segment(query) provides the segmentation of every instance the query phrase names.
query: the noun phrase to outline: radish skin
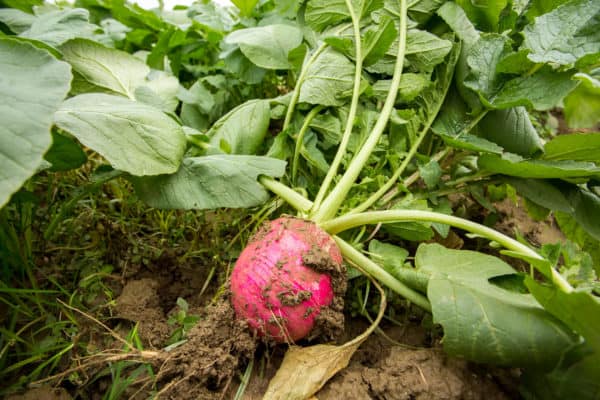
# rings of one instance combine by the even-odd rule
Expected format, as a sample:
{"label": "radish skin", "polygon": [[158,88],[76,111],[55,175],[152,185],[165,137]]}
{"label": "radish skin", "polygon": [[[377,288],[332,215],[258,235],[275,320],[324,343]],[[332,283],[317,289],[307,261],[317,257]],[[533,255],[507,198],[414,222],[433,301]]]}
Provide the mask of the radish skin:
{"label": "radish skin", "polygon": [[332,305],[337,293],[332,276],[323,270],[333,270],[342,271],[342,255],[334,240],[313,222],[291,217],[283,217],[266,223],[253,238],[240,255],[231,276],[232,303],[237,315],[248,323],[250,327],[260,335],[279,342],[294,342],[307,337],[311,337],[319,316]]}

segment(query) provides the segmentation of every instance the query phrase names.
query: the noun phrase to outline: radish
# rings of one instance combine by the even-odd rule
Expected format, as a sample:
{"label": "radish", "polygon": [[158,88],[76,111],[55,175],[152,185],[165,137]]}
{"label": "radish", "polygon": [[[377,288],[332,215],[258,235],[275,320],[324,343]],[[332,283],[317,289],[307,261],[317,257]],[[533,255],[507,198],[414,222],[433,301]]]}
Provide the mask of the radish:
{"label": "radish", "polygon": [[243,251],[237,261],[231,277],[232,302],[237,315],[248,323],[250,327],[260,335],[279,342],[294,342],[304,338],[313,338],[321,335],[333,337],[343,329],[343,301],[341,297],[345,291],[346,282],[341,252],[332,238],[314,223],[306,220],[286,216],[264,224]]}

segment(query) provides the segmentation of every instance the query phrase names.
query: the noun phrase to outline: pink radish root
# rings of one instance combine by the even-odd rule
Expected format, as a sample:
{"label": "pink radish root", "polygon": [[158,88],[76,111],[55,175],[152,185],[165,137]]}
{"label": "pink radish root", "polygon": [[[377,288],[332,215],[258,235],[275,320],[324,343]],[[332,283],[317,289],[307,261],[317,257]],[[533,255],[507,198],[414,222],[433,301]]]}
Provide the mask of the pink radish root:
{"label": "pink radish root", "polygon": [[280,342],[294,342],[306,337],[313,338],[322,334],[333,336],[340,331],[343,324],[343,301],[341,297],[345,290],[345,277],[340,250],[329,235],[312,222],[291,217],[283,217],[264,224],[240,255],[231,276],[232,303],[237,315],[244,320],[261,336],[265,336]]}

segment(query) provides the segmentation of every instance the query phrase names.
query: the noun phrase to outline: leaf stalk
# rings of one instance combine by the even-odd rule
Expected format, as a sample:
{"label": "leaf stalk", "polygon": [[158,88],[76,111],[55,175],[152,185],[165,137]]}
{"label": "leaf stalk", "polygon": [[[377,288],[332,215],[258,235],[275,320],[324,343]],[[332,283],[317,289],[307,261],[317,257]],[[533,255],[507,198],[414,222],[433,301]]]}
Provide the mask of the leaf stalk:
{"label": "leaf stalk", "polygon": [[406,47],[407,25],[407,13],[406,0],[400,0],[401,13],[400,18],[399,46],[391,85],[385,102],[379,117],[371,133],[360,150],[355,156],[340,180],[318,208],[312,214],[312,219],[318,223],[334,217],[337,211],[349,192],[356,179],[360,173],[378,142],[387,124],[395,103],[402,73]]}
{"label": "leaf stalk", "polygon": [[349,141],[351,136],[358,107],[358,103],[360,95],[360,87],[362,75],[362,70],[363,60],[360,27],[360,15],[358,19],[350,0],[346,0],[345,2],[351,16],[355,46],[355,55],[356,63],[352,98],[348,116],[344,132],[333,161],[315,198],[313,208],[313,212],[319,209],[333,179],[337,173],[340,164],[346,152]]}
{"label": "leaf stalk", "polygon": [[[334,235],[348,229],[368,224],[387,223],[413,221],[433,222],[445,224],[477,234],[500,244],[505,248],[535,259],[544,260],[544,258],[531,248],[493,229],[465,219],[453,216],[435,212],[414,210],[387,210],[383,211],[374,211],[355,214],[349,214],[324,222],[320,224],[321,228]],[[567,293],[574,291],[572,287],[553,267],[551,270],[553,283],[563,291]]]}

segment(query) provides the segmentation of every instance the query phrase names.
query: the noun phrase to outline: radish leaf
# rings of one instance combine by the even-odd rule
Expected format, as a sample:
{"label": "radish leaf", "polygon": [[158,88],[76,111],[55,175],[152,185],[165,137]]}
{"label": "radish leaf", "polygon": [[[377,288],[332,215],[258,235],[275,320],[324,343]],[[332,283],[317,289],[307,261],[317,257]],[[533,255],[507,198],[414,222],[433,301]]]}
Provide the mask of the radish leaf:
{"label": "radish leaf", "polygon": [[68,92],[71,79],[71,74],[69,65],[52,57],[48,52],[35,48],[29,44],[10,39],[0,39],[0,122],[0,166],[0,207],[2,207],[27,179],[31,177],[42,162],[44,154],[51,144],[51,128],[53,115]]}

